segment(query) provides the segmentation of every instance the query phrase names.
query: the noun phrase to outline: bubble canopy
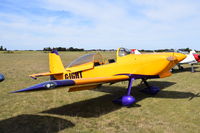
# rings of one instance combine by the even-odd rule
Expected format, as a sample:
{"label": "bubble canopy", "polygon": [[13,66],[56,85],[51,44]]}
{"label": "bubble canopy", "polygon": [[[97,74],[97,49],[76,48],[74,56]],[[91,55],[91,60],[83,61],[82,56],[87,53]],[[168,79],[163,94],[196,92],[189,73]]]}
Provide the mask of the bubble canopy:
{"label": "bubble canopy", "polygon": [[92,63],[98,62],[103,63],[103,59],[101,55],[102,54],[96,53],[90,53],[92,54],[87,54],[80,57],[73,61],[67,66],[68,68],[71,67],[78,66],[84,64],[94,62]]}
{"label": "bubble canopy", "polygon": [[120,48],[118,54],[118,56],[123,57],[121,56],[125,56],[131,53],[132,52],[128,49],[124,48]]}

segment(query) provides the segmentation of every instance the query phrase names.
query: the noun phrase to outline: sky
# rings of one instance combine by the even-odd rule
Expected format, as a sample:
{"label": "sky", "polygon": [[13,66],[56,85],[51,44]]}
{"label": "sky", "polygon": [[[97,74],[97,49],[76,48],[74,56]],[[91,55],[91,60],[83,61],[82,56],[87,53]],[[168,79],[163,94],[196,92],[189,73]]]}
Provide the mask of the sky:
{"label": "sky", "polygon": [[0,0],[0,44],[10,50],[39,50],[45,47],[72,47],[88,49],[116,49],[119,47],[142,49],[159,49],[172,48],[176,49],[189,47],[190,48],[199,50],[200,38],[200,0],[30,0]]}

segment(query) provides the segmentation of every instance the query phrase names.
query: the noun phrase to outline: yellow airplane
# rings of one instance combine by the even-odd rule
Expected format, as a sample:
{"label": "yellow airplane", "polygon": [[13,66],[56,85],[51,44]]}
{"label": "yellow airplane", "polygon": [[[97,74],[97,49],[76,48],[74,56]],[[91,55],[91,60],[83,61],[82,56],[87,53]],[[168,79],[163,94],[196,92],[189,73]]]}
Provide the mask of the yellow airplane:
{"label": "yellow airplane", "polygon": [[15,91],[13,93],[19,92],[41,90],[46,90],[65,86],[69,87],[69,92],[85,90],[96,88],[98,86],[105,83],[115,83],[120,81],[124,81],[128,80],[129,82],[127,90],[127,94],[116,100],[113,102],[119,103],[125,106],[129,106],[133,104],[136,100],[132,95],[131,97],[131,92],[132,82],[137,79],[142,79],[147,87],[145,90],[146,93],[155,94],[159,91],[159,87],[149,86],[146,80],[153,78],[162,78],[170,76],[171,74],[170,70],[179,62],[183,60],[186,56],[186,55],[179,53],[141,54],[132,54],[130,50],[123,48],[119,48],[117,51],[117,55],[116,62],[113,58],[106,61],[103,60],[102,56],[98,53],[87,54],[75,60],[65,68],[62,63],[61,59],[57,51],[53,50],[49,55],[49,66],[50,72],[36,74],[30,75],[33,79],[42,76],[50,76],[51,80],[46,82],[41,83],[27,88]]}

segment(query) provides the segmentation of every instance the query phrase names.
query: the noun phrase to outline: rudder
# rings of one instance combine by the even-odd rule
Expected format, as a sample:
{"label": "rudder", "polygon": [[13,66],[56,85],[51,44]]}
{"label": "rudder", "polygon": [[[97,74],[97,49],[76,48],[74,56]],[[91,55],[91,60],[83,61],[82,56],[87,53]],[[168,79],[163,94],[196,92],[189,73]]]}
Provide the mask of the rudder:
{"label": "rudder", "polygon": [[66,70],[65,69],[62,62],[60,57],[57,51],[57,50],[54,49],[50,54],[49,52],[49,67],[50,73],[62,73],[62,74],[54,75],[54,78],[57,79],[63,79],[63,74]]}

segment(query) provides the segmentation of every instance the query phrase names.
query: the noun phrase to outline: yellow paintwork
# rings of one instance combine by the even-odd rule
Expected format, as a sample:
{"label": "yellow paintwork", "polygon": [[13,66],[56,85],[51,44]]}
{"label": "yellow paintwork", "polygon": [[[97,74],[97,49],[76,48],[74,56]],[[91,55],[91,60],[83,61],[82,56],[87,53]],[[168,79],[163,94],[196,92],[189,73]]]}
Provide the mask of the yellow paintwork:
{"label": "yellow paintwork", "polygon": [[71,87],[68,91],[69,92],[79,91],[83,90],[87,90],[94,89],[98,87],[98,85],[90,85],[88,86],[75,87]]}
{"label": "yellow paintwork", "polygon": [[61,72],[65,71],[65,69],[60,58],[60,56],[53,53],[49,53],[49,69],[51,73],[63,73]]}
{"label": "yellow paintwork", "polygon": [[[89,84],[94,84],[99,82],[100,83],[114,82],[121,81],[128,79],[128,77],[124,75],[119,75],[121,76],[109,76],[105,77],[107,76],[103,77],[99,77],[85,78],[76,79],[75,81],[76,85],[87,85],[89,81]],[[85,80],[86,79],[88,80]]]}
{"label": "yellow paintwork", "polygon": [[[121,57],[118,57],[116,63],[112,63],[99,66],[95,67],[91,70],[82,71],[84,72],[82,74],[84,78],[93,77],[103,77],[110,76],[118,74],[130,74],[149,75],[161,75],[163,76],[161,77],[166,77],[162,75],[164,74],[165,73],[169,73],[169,70],[177,63],[174,61],[168,61],[167,58],[170,55],[160,54],[143,54],[139,55],[132,54]],[[185,57],[183,54],[183,58]]]}
{"label": "yellow paintwork", "polygon": [[[145,75],[158,76],[161,78],[163,78],[171,75],[170,69],[174,67],[177,63],[181,61],[186,57],[184,54],[178,53],[163,53],[141,54],[129,54],[125,56],[118,56],[119,50],[118,48],[117,55],[117,61],[113,63],[104,64],[104,62],[100,61],[101,65],[95,66],[94,67],[94,62],[91,62],[80,65],[74,67],[70,67],[65,69],[61,61],[60,56],[54,53],[50,53],[49,55],[49,59],[50,73],[46,73],[34,74],[30,76],[36,77],[43,76],[52,75],[58,80],[69,79],[73,79],[76,85],[84,85],[87,87],[81,87],[80,90],[84,89],[88,87],[91,88],[98,84],[106,83],[111,82],[116,82],[125,80],[129,79],[129,77],[124,75],[117,76],[115,75],[122,74],[126,74]],[[88,84],[93,86],[90,87],[86,85],[88,85]],[[77,88],[73,89],[77,91]],[[97,61],[99,60],[94,60]]]}

